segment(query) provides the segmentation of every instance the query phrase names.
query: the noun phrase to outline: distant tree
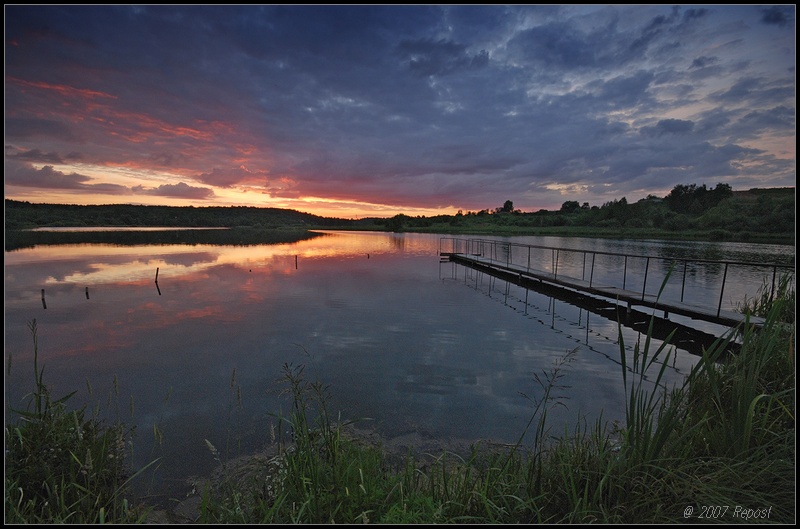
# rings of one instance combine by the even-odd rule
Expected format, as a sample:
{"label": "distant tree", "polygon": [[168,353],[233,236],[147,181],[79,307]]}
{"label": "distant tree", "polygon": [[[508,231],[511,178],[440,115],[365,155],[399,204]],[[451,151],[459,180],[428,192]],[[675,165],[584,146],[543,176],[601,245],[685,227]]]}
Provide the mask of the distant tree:
{"label": "distant tree", "polygon": [[506,200],[501,210],[502,212],[506,212],[510,213],[514,211],[513,202],[510,200]]}
{"label": "distant tree", "polygon": [[678,213],[684,213],[688,211],[694,200],[697,187],[695,184],[687,185],[680,184],[675,186],[665,198],[665,200],[669,208]]}
{"label": "distant tree", "polygon": [[562,204],[560,211],[563,213],[573,213],[579,210],[580,206],[579,202],[575,201],[567,201]]}
{"label": "distant tree", "polygon": [[701,214],[711,208],[716,206],[723,200],[732,196],[732,191],[730,185],[722,183],[718,183],[716,187],[712,190],[707,189],[706,185],[698,186],[696,184],[675,186],[665,200],[669,208],[676,212],[681,213]]}
{"label": "distant tree", "polygon": [[385,224],[388,231],[397,232],[402,232],[407,221],[411,218],[403,214],[399,214],[387,219]]}
{"label": "distant tree", "polygon": [[722,183],[718,183],[713,190],[709,191],[709,207],[713,207],[719,204],[723,200],[732,196],[733,192],[731,186],[728,184]]}
{"label": "distant tree", "polygon": [[621,199],[608,202],[604,204],[601,210],[605,219],[613,219],[619,222],[620,225],[624,225],[627,220],[630,216],[630,210],[626,198],[622,197]]}

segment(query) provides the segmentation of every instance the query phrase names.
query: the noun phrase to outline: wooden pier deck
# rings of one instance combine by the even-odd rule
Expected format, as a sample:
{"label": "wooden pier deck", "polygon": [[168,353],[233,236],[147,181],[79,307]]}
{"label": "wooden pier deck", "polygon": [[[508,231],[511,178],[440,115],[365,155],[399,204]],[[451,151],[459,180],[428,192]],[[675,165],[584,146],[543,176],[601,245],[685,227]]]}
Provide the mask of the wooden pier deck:
{"label": "wooden pier deck", "polygon": [[557,276],[548,272],[533,270],[525,266],[507,263],[484,257],[479,254],[440,251],[440,259],[452,262],[512,281],[523,286],[537,282],[560,288],[597,296],[627,305],[628,309],[634,306],[643,306],[662,312],[665,319],[672,313],[695,319],[735,328],[747,321],[755,327],[761,327],[764,323],[764,319],[735,312],[726,311],[692,304],[668,300],[662,300],[653,295],[611,286],[597,285],[587,281],[565,276]]}

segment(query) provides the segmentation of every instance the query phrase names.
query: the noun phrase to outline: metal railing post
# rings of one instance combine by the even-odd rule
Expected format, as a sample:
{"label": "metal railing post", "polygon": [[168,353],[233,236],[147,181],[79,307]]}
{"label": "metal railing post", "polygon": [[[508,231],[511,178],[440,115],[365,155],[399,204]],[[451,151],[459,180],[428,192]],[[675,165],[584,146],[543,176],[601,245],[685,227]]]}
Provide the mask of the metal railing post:
{"label": "metal railing post", "polygon": [[[593,280],[597,254],[624,257],[622,289],[627,292],[627,271],[629,257],[646,259],[641,298],[642,302],[647,299],[647,284],[650,260],[671,261],[670,273],[674,271],[678,259],[632,254],[552,247],[533,244],[519,244],[506,240],[495,240],[479,238],[440,237],[438,247],[440,254],[468,255],[476,270],[490,266],[496,270],[502,271],[504,263],[508,270],[518,266],[520,279],[524,273],[522,263],[515,263],[515,248],[527,247],[527,257],[526,270],[531,277],[546,281],[548,277],[543,260],[544,251],[551,250],[551,279],[556,280],[568,285],[574,285],[578,290],[587,288],[585,284],[588,253],[592,253],[592,261],[590,266],[588,287],[589,291],[594,291]],[[777,294],[778,282],[777,269],[787,270],[788,278],[794,281],[793,264],[769,263],[758,263],[718,260],[690,259],[680,257],[683,262],[680,296],[680,304],[685,302],[688,273],[688,262],[699,265],[713,264],[717,266],[723,264],[724,270],[720,291],[716,316],[713,312],[705,313],[709,318],[721,318],[722,306],[727,285],[727,272],[730,265],[753,266],[763,271],[764,280],[768,277],[766,271],[772,269],[770,300],[774,299]],[[583,253],[582,269],[580,283],[577,277],[577,271],[568,263],[566,275],[562,269],[562,277],[558,277],[561,251]],[[474,276],[475,286],[482,282],[483,273],[477,272]],[[615,275],[618,271],[613,264],[605,267]],[[506,251],[506,260],[500,259],[501,247]],[[599,286],[601,295],[613,292]],[[535,247],[539,253],[534,264],[533,248]],[[472,280],[473,276],[465,274],[465,282]],[[490,281],[490,294],[493,290],[493,281]],[[631,294],[635,295],[635,285]],[[702,304],[708,306],[710,300]],[[454,278],[458,276],[454,270]],[[531,268],[535,264],[537,269]]]}
{"label": "metal railing post", "polygon": [[586,258],[586,253],[584,250],[583,255],[583,259],[582,276],[582,280],[585,280],[585,276]]}
{"label": "metal railing post", "polygon": [[556,250],[555,255],[555,260],[554,275],[554,279],[557,278],[558,265],[559,255],[559,250]]}
{"label": "metal railing post", "polygon": [[623,283],[623,289],[624,291],[626,287],[627,267],[627,256],[628,258],[627,254],[624,258],[624,264]]}

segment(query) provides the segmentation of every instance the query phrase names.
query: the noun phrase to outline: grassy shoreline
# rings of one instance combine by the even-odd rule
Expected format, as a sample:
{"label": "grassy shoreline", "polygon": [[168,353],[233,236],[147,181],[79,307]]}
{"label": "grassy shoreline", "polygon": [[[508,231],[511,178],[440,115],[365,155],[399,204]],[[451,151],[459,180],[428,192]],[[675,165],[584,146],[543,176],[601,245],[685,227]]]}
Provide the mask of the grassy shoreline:
{"label": "grassy shoreline", "polygon": [[[370,225],[353,226],[311,226],[301,227],[291,226],[267,228],[261,227],[237,227],[226,229],[198,229],[182,231],[179,227],[172,231],[148,232],[37,232],[26,230],[5,230],[5,249],[9,251],[41,245],[78,244],[84,243],[125,245],[148,244],[197,244],[254,245],[296,241],[313,237],[315,231],[386,231],[386,226]],[[672,231],[647,228],[613,228],[561,227],[525,228],[514,226],[469,226],[457,227],[444,224],[428,227],[407,227],[401,233],[417,233],[472,237],[502,237],[535,236],[569,237],[710,242],[728,242],[796,246],[795,234],[778,234],[743,232],[724,232],[719,230],[695,231]]]}

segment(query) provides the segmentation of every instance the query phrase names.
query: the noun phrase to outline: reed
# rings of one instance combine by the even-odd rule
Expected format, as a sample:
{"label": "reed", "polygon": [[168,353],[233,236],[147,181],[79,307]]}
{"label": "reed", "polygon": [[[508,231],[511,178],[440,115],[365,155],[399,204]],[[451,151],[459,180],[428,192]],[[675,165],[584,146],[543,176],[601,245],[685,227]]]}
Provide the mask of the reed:
{"label": "reed", "polygon": [[16,421],[5,425],[6,462],[5,475],[5,523],[79,523],[130,522],[143,521],[146,511],[130,503],[128,495],[130,482],[139,474],[132,472],[127,462],[126,451],[132,431],[120,422],[110,425],[105,425],[96,412],[87,415],[86,407],[70,411],[66,403],[76,392],[54,399],[44,380],[44,366],[39,367],[37,324],[35,319],[29,325],[34,345],[34,388],[29,397],[27,409],[21,410],[11,409]]}

